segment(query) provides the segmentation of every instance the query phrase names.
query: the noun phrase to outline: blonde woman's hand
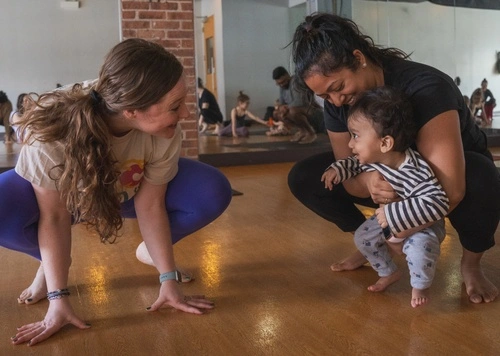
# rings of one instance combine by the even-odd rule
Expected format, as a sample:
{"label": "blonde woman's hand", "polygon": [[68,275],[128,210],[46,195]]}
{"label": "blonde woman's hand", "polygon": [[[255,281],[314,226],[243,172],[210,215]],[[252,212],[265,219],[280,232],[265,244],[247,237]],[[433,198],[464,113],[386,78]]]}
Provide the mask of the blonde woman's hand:
{"label": "blonde woman's hand", "polygon": [[76,316],[69,302],[69,298],[63,298],[50,301],[48,310],[44,320],[22,326],[17,329],[16,335],[11,338],[13,344],[17,345],[27,342],[30,347],[45,340],[60,330],[64,325],[71,324],[81,329],[86,329],[90,327],[90,324],[85,323],[83,320]]}
{"label": "blonde woman's hand", "polygon": [[202,295],[185,296],[175,280],[167,280],[161,284],[159,297],[151,306],[146,309],[149,311],[155,311],[165,306],[170,306],[174,308],[188,313],[201,314],[207,309],[212,309],[214,305],[213,301],[208,300]]}

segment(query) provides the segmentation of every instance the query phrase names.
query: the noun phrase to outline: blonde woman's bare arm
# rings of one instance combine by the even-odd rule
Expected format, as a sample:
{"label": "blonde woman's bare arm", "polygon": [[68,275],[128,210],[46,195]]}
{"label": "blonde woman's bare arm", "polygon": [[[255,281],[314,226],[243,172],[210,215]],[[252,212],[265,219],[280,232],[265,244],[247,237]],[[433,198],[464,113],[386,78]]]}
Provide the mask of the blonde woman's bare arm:
{"label": "blonde woman's bare arm", "polygon": [[[155,266],[160,274],[176,271],[170,228],[165,202],[165,198],[167,190],[167,185],[154,185],[143,179],[139,190],[134,199],[135,208],[140,230],[146,246]],[[201,314],[204,309],[213,307],[213,303],[202,298],[188,299],[185,298],[176,280],[167,280],[161,283],[159,297],[147,310],[154,311],[165,305],[169,305],[177,309],[190,313]]]}

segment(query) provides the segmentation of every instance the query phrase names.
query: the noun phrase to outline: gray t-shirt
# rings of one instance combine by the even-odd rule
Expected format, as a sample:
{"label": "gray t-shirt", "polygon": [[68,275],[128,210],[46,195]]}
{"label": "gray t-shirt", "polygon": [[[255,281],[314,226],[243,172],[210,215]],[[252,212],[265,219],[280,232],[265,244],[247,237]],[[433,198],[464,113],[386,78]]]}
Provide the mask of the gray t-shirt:
{"label": "gray t-shirt", "polygon": [[302,107],[307,106],[306,101],[302,92],[298,90],[296,84],[295,80],[295,76],[291,76],[289,86],[287,89],[280,87],[280,92],[279,103],[282,105],[287,105],[290,107]]}

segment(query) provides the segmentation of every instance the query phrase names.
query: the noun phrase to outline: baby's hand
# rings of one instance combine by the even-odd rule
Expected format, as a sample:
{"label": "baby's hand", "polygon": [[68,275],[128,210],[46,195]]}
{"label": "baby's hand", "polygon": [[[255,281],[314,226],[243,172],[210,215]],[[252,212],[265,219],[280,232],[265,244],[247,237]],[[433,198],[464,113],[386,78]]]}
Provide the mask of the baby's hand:
{"label": "baby's hand", "polygon": [[325,189],[327,189],[332,190],[334,184],[338,184],[339,182],[339,178],[338,178],[336,170],[332,168],[329,168],[328,170],[324,172],[321,178],[321,181],[325,183]]}

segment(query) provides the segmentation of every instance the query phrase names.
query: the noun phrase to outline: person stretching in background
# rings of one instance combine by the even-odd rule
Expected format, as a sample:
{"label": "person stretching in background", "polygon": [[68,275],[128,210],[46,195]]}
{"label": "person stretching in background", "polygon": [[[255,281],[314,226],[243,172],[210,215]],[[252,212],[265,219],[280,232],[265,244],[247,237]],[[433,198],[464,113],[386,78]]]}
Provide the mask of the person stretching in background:
{"label": "person stretching in background", "polygon": [[269,125],[265,121],[256,116],[248,110],[250,104],[250,100],[249,96],[240,91],[237,99],[237,103],[236,107],[231,110],[231,124],[225,127],[219,131],[219,136],[245,137],[249,137],[249,131],[245,124],[245,119],[248,118],[257,122],[263,125]]}
{"label": "person stretching in background", "polygon": [[223,116],[216,99],[214,95],[208,90],[204,87],[201,78],[198,77],[197,88],[198,99],[199,115],[199,123],[198,121],[199,132],[201,133],[205,132],[209,124],[212,124],[216,126],[213,134],[218,134],[221,128],[223,120]]}
{"label": "person stretching in background", "polygon": [[[401,274],[398,270],[389,253],[395,244],[402,244],[402,250],[406,256],[411,277],[412,292],[411,307],[417,307],[425,304],[429,301],[428,291],[433,279],[441,243],[445,237],[444,218],[449,208],[449,200],[430,167],[417,151],[410,148],[416,137],[416,127],[412,123],[412,111],[411,104],[402,93],[389,87],[378,87],[361,94],[350,109],[347,123],[351,136],[349,144],[354,156],[336,161],[329,166],[321,178],[326,188],[332,190],[334,184],[338,184],[362,172],[379,171],[402,199],[381,205],[373,216],[368,219],[355,231],[354,238],[356,246],[378,274],[380,278],[375,284],[368,287],[370,291],[377,292],[385,290],[388,286],[401,278]],[[436,223],[413,234],[406,238],[397,238],[400,232],[436,221]]]}

